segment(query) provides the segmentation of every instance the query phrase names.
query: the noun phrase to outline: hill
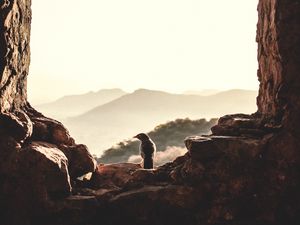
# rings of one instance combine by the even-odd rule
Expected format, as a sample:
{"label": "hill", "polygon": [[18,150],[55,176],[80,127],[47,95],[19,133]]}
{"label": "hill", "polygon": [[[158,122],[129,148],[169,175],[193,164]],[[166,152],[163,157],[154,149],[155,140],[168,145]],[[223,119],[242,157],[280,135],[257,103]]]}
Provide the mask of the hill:
{"label": "hill", "polygon": [[165,92],[142,89],[140,89],[132,93],[125,95],[115,100],[103,105],[97,107],[73,119],[74,120],[81,121],[93,118],[97,118],[101,120],[102,116],[107,116],[107,114],[112,112],[115,114],[126,113],[129,115],[136,115],[143,118],[145,114],[154,117],[162,117],[166,116],[164,120],[169,120],[173,117],[177,118],[188,117],[199,117],[200,116],[209,118],[216,117],[216,115],[224,114],[223,112],[231,113],[238,112],[251,112],[255,111],[255,100],[257,93],[256,91],[240,90],[233,90],[222,92],[209,96],[173,94]]}
{"label": "hill", "polygon": [[209,96],[188,95],[178,94],[172,94],[160,91],[140,89],[132,93],[124,95],[106,104],[97,107],[79,116],[63,121],[77,141],[88,145],[91,151],[95,154],[101,154],[101,150],[109,148],[112,144],[141,132],[146,132],[152,129],[158,124],[162,124],[179,118],[188,118],[192,119],[207,118],[217,118],[222,115],[239,112],[242,113],[252,113],[256,111],[256,92],[244,90],[232,90]]}
{"label": "hill", "polygon": [[[152,140],[156,143],[157,151],[156,165],[160,165],[166,162],[175,159],[179,155],[185,153],[184,144],[184,140],[187,136],[208,134],[210,132],[210,128],[217,123],[217,119],[213,119],[207,122],[205,119],[196,120],[184,119],[177,119],[177,120],[162,124],[158,126],[153,130],[148,133]],[[119,143],[107,150],[103,153],[102,157],[97,159],[98,163],[109,163],[126,162],[128,161],[133,162],[137,162],[141,160],[139,153],[139,141],[130,139],[128,141],[124,141]]]}
{"label": "hill", "polygon": [[58,119],[64,119],[69,117],[73,117],[84,113],[92,109],[97,106],[107,103],[120,97],[127,93],[120,89],[103,89],[96,92],[89,92],[84,94],[78,95],[73,95],[65,96],[53,102],[48,103],[35,106],[35,108],[47,116],[52,117]]}

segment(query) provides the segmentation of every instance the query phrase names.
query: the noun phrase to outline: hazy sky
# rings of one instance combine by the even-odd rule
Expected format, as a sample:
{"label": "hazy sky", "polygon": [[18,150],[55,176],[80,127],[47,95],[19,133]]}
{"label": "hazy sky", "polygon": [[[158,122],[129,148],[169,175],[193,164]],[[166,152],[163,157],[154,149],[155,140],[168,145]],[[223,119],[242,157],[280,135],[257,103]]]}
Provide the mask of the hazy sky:
{"label": "hazy sky", "polygon": [[256,9],[258,0],[216,0],[212,1],[202,0],[32,0],[33,15],[31,43],[31,63],[29,81],[29,97],[36,100],[47,98],[52,99],[66,94],[86,92],[90,90],[119,87],[129,91],[139,88],[159,89],[174,92],[180,92],[185,90],[242,88],[249,89],[257,89],[258,85],[256,74],[257,67],[256,54],[257,46],[255,40],[256,31],[257,13]]}

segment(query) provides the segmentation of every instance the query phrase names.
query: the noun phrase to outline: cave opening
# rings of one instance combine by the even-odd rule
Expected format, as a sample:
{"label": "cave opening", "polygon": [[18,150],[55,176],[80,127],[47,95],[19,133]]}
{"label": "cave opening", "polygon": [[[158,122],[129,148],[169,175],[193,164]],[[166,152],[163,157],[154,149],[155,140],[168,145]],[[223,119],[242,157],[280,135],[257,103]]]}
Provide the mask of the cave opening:
{"label": "cave opening", "polygon": [[[49,0],[42,2],[32,1],[33,13],[31,43],[31,64],[28,85],[29,100],[33,106],[45,115],[60,121],[67,127],[75,140],[88,146],[91,152],[108,163],[124,161],[137,162],[139,158],[137,142],[132,142],[131,137],[140,132],[149,132],[158,144],[158,164],[161,165],[185,153],[184,138],[191,135],[209,134],[211,126],[215,125],[217,117],[236,112],[251,113],[256,111],[257,80],[254,75],[257,69],[255,36],[257,19],[256,10],[257,2],[242,4],[234,0],[225,3],[219,2],[206,3],[202,1],[173,2],[168,0],[145,3],[114,1],[107,3],[92,0],[89,5],[82,2],[72,6],[72,10],[67,10],[72,3],[68,0],[62,2]],[[117,149],[122,149],[126,154],[120,155],[112,153]],[[198,107],[194,106],[193,101],[199,101]],[[103,157],[99,157],[105,152],[112,152]],[[186,94],[200,96],[190,98]],[[205,100],[199,95],[209,96]],[[100,89],[110,89],[101,92]]]}
{"label": "cave opening", "polygon": [[[257,26],[259,94],[257,100],[258,111],[250,115],[241,114],[225,115],[219,119],[217,125],[212,128],[212,134],[188,138],[185,143],[189,153],[154,170],[142,170],[130,164],[97,165],[86,146],[77,144],[62,124],[56,120],[48,118],[34,109],[27,100],[26,85],[30,59],[30,50],[31,0],[7,0],[0,3],[0,72],[0,218],[3,225],[21,225],[43,224],[48,225],[67,224],[71,225],[122,224],[138,224],[142,225],[157,224],[185,224],[189,225],[204,224],[280,225],[284,224],[299,225],[300,199],[299,192],[300,182],[299,178],[300,158],[299,150],[300,98],[299,92],[300,50],[300,5],[298,0],[260,0],[258,6],[258,22]],[[89,172],[93,173],[90,180],[78,180],[77,178]]]}
{"label": "cave opening", "polygon": [[[178,93],[189,90],[210,89],[257,89],[257,79],[251,75],[256,73],[257,66],[255,37],[256,33],[257,13],[256,14],[257,1],[242,4],[235,0],[231,0],[225,4],[220,1],[209,3],[194,0],[173,2],[166,0],[149,3],[137,3],[133,0],[126,2],[116,0],[111,3],[100,3],[94,0],[90,0],[90,6],[80,2],[68,11],[72,1],[66,0],[62,2],[48,0],[44,2],[32,2],[33,14],[31,34],[31,47],[32,55],[29,82],[29,98],[32,102],[41,103],[66,95],[79,94],[90,91],[96,91],[102,88],[123,88],[127,91],[133,91],[140,88],[168,91]],[[50,84],[56,84],[55,93],[49,88]],[[46,99],[36,99],[41,96],[46,95]],[[158,82],[152,82],[158,78]]]}

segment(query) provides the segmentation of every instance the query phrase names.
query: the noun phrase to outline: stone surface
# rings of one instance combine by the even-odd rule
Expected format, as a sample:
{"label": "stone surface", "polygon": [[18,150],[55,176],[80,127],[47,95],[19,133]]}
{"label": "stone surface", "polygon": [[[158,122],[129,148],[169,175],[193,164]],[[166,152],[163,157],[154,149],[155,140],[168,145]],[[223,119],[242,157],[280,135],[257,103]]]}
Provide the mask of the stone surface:
{"label": "stone surface", "polygon": [[45,117],[41,114],[39,114],[36,112],[32,113],[30,113],[32,119],[33,127],[33,131],[32,138],[33,140],[44,141],[57,145],[57,146],[62,145],[75,145],[75,143],[74,139],[70,137],[68,130],[59,122],[55,120],[48,118]]}
{"label": "stone surface", "polygon": [[7,135],[13,137],[18,141],[23,143],[26,139],[32,135],[33,127],[31,120],[29,118],[24,112],[19,111],[15,114],[4,113],[0,115],[0,125],[2,128],[0,131],[3,135]]}
{"label": "stone surface", "polygon": [[258,112],[280,124],[283,117],[285,126],[296,127],[299,121],[300,99],[299,91],[300,51],[300,22],[300,8],[299,1],[295,0],[260,0],[258,7],[259,18],[257,26],[258,58],[259,65],[258,76],[260,83],[259,95],[257,99],[258,107]]}
{"label": "stone surface", "polygon": [[24,174],[22,174],[32,181],[33,186],[36,184],[41,186],[44,190],[38,190],[39,194],[42,194],[41,199],[47,200],[48,195],[69,195],[71,192],[71,187],[69,174],[68,169],[68,160],[64,153],[55,146],[48,143],[38,142],[32,142],[31,144],[25,147],[22,151],[19,156],[19,162]]}
{"label": "stone surface", "polygon": [[93,175],[91,179],[92,186],[95,188],[112,187],[121,187],[126,185],[132,178],[132,174],[137,170],[142,168],[140,164],[124,163],[120,163],[118,164],[98,165],[96,172]]}
{"label": "stone surface", "polygon": [[82,176],[90,172],[94,172],[96,169],[96,161],[93,157],[88,150],[87,146],[83,145],[77,145],[75,144],[70,146],[66,145],[60,145],[59,147],[64,153],[67,157],[69,161],[69,171],[71,178],[77,178]]}
{"label": "stone surface", "polygon": [[6,0],[0,2],[0,11],[1,15],[0,20],[0,91],[0,112],[10,111],[14,110],[17,111],[23,107],[26,103],[27,93],[27,77],[29,69],[30,57],[30,44],[29,46],[30,38],[31,8],[31,0]]}
{"label": "stone surface", "polygon": [[[73,178],[95,170],[95,163],[87,149],[80,145],[76,145],[74,140],[70,136],[67,130],[61,123],[45,117],[33,109],[27,101],[27,78],[30,60],[30,44],[31,0],[5,0],[0,2],[0,225],[30,224],[31,218],[41,213],[43,206],[48,205],[51,199],[63,198],[71,192],[71,183],[68,170]],[[66,148],[69,153],[67,157],[61,150]]]}
{"label": "stone surface", "polygon": [[41,141],[50,143],[55,145],[61,150],[62,150],[67,157],[69,161],[69,171],[71,178],[75,179],[76,178],[84,175],[87,173],[96,171],[96,162],[90,153],[85,145],[77,145],[74,140],[70,135],[67,129],[59,122],[55,120],[45,117],[40,113],[29,107],[27,112],[30,117],[32,121],[33,127],[33,131],[31,139],[35,141]]}
{"label": "stone surface", "polygon": [[222,149],[218,148],[213,140],[209,137],[190,137],[192,138],[187,138],[185,141],[186,146],[192,158],[196,159],[200,161],[209,161],[214,160],[222,156]]}

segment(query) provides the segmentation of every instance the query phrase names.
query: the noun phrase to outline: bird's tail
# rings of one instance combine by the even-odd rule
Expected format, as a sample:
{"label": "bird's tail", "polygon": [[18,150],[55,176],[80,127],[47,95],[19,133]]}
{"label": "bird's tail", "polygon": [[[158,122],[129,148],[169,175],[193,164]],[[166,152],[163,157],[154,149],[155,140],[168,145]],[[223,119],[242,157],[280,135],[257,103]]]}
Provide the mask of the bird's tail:
{"label": "bird's tail", "polygon": [[153,158],[151,157],[145,157],[143,163],[144,170],[145,169],[153,169]]}

